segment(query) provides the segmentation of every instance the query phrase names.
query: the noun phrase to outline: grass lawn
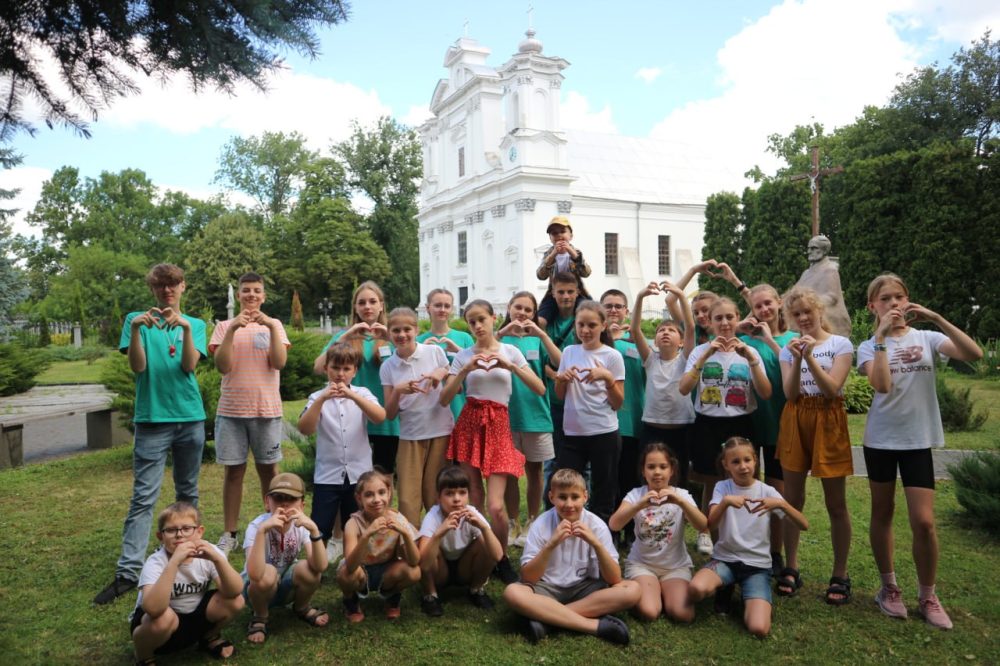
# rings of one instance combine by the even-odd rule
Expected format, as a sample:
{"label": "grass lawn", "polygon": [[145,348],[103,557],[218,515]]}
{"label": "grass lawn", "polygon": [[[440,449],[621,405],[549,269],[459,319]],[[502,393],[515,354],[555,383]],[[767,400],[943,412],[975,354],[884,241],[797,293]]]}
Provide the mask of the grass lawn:
{"label": "grass lawn", "polygon": [[100,383],[100,378],[106,364],[110,358],[110,354],[91,363],[85,360],[54,362],[44,371],[36,377],[37,383],[41,385],[74,384],[81,384]]}
{"label": "grass lawn", "polygon": [[[850,480],[849,497],[855,528],[850,570],[855,586],[855,599],[847,607],[833,608],[820,601],[831,562],[828,527],[818,484],[810,482],[806,512],[813,529],[803,534],[802,567],[805,586],[794,598],[776,598],[773,635],[764,641],[750,638],[737,617],[714,616],[710,599],[699,606],[693,626],[676,626],[663,620],[646,625],[629,618],[633,641],[625,650],[592,638],[558,634],[534,648],[517,634],[518,619],[501,604],[493,613],[478,612],[465,603],[460,590],[445,596],[446,616],[432,621],[420,613],[415,593],[405,594],[401,621],[389,624],[377,603],[367,606],[368,619],[350,627],[339,612],[341,595],[329,580],[318,592],[315,603],[333,611],[330,626],[313,630],[282,609],[274,612],[269,640],[263,647],[250,646],[243,637],[249,609],[225,632],[237,645],[238,654],[229,664],[318,663],[585,663],[590,664],[657,663],[700,664],[731,663],[1000,663],[1000,587],[992,577],[1000,567],[1000,540],[963,524],[950,482],[940,484],[937,505],[942,552],[939,589],[957,628],[949,633],[931,629],[914,616],[904,622],[883,617],[871,600],[879,581],[867,544],[868,494],[864,480]],[[90,607],[90,600],[112,577],[131,486],[131,449],[123,447],[0,473],[0,652],[5,663],[132,663],[126,620],[136,597],[133,593],[106,607]],[[899,578],[911,611],[917,599],[904,501],[900,492],[896,522]],[[208,539],[217,539],[221,523],[221,467],[209,463],[203,467],[201,488]],[[253,473],[245,485],[243,525],[259,510]],[[211,663],[207,656],[189,650],[159,663]],[[166,505],[174,493],[170,475],[164,481],[159,507]],[[497,599],[502,589],[494,581],[488,591]],[[292,460],[300,454],[288,445],[285,458]],[[233,564],[241,568],[244,555],[234,553]]]}

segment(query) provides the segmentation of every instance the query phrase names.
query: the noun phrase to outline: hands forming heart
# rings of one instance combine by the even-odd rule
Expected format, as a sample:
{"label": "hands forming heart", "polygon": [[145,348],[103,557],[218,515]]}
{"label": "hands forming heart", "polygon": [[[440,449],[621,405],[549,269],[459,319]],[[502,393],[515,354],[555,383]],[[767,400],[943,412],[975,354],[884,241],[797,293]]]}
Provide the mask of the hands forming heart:
{"label": "hands forming heart", "polygon": [[477,364],[484,371],[488,372],[498,365],[499,361],[495,355],[484,355],[478,355]]}
{"label": "hands forming heart", "polygon": [[740,344],[739,339],[734,337],[716,337],[713,343],[718,351],[729,352],[735,351]]}
{"label": "hands forming heart", "polygon": [[154,327],[161,329],[169,326],[168,321],[174,313],[171,307],[162,308],[156,307],[152,307],[144,314],[148,319],[145,325],[149,327]]}
{"label": "hands forming heart", "polygon": [[521,321],[513,320],[496,332],[498,336],[511,335],[519,337],[524,337],[530,333],[534,324],[529,320]]}
{"label": "hands forming heart", "polygon": [[673,498],[673,493],[667,489],[662,489],[658,491],[650,490],[648,494],[649,504],[655,506],[659,506],[668,503],[670,503]]}

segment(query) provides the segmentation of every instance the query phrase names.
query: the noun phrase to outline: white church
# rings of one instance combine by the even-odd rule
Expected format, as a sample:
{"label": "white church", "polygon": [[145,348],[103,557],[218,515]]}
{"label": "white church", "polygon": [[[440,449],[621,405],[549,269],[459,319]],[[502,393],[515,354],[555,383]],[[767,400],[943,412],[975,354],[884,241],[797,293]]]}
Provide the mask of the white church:
{"label": "white church", "polygon": [[437,83],[430,105],[433,117],[420,126],[424,168],[418,217],[421,297],[433,288],[444,287],[455,293],[457,305],[475,298],[487,299],[502,313],[512,293],[526,288],[541,297],[548,285],[534,276],[549,241],[545,229],[553,216],[564,215],[571,219],[574,241],[593,270],[584,283],[595,298],[609,288],[621,289],[631,300],[648,281],[680,278],[701,255],[706,197],[711,193],[711,157],[697,155],[693,147],[651,139],[562,129],[560,122],[560,91],[568,63],[563,57],[543,55],[543,46],[531,28],[513,56],[498,68],[487,63],[491,50],[465,36],[447,50],[444,63],[449,75]]}

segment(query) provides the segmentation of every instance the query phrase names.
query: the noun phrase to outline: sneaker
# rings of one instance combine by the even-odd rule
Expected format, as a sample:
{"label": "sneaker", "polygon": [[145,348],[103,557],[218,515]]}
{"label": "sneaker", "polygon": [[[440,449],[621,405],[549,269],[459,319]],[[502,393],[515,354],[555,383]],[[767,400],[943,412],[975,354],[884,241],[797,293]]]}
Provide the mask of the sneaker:
{"label": "sneaker", "polygon": [[401,593],[398,592],[385,598],[385,615],[388,620],[395,620],[399,618],[401,614],[401,610],[400,606],[401,602]]}
{"label": "sneaker", "polygon": [[596,636],[609,642],[621,645],[628,645],[630,638],[628,627],[622,620],[612,615],[607,615],[600,617]]}
{"label": "sneaker", "polygon": [[360,600],[357,594],[355,594],[350,597],[344,597],[343,602],[346,617],[350,623],[359,623],[363,621],[365,617],[360,605]]}
{"label": "sneaker", "polygon": [[895,585],[883,585],[875,597],[875,601],[883,613],[887,616],[902,619],[907,619],[908,615],[906,607],[902,601],[901,594],[901,589]]}
{"label": "sneaker", "polygon": [[523,549],[526,545],[527,537],[530,527],[534,519],[531,519],[521,528],[516,538],[510,541],[511,545],[518,547]]}
{"label": "sneaker", "polygon": [[530,643],[536,644],[542,640],[548,634],[548,627],[540,621],[528,619],[526,625],[526,630],[525,634]]}
{"label": "sneaker", "polygon": [[441,617],[444,611],[441,603],[437,595],[427,595],[421,598],[421,608],[422,612],[431,617]]}
{"label": "sneaker", "polygon": [[112,602],[123,595],[137,587],[137,581],[119,576],[116,576],[114,580],[95,596],[92,603],[96,605],[104,605]]}
{"label": "sneaker", "polygon": [[329,565],[333,568],[343,556],[343,541],[338,539],[331,538],[328,542],[327,547],[327,553]]}
{"label": "sneaker", "polygon": [[492,600],[483,589],[476,591],[469,590],[469,599],[471,604],[477,608],[488,611],[494,609],[494,604]]}
{"label": "sneaker", "polygon": [[516,582],[519,580],[519,576],[513,569],[508,557],[504,556],[497,564],[495,570],[498,577],[505,585],[508,585]]}
{"label": "sneaker", "polygon": [[953,624],[948,615],[941,605],[937,596],[933,595],[926,599],[919,601],[919,613],[929,625],[942,629],[949,630],[953,628]]}
{"label": "sneaker", "polygon": [[228,559],[229,554],[238,550],[239,548],[239,543],[236,535],[227,531],[223,531],[222,535],[221,535],[217,544],[218,549],[222,551]]}
{"label": "sneaker", "polygon": [[522,532],[519,522],[511,518],[508,521],[508,547],[515,545],[515,541],[519,538]]}
{"label": "sneaker", "polygon": [[710,534],[707,532],[699,532],[696,543],[698,552],[706,556],[711,556],[713,549],[713,543]]}

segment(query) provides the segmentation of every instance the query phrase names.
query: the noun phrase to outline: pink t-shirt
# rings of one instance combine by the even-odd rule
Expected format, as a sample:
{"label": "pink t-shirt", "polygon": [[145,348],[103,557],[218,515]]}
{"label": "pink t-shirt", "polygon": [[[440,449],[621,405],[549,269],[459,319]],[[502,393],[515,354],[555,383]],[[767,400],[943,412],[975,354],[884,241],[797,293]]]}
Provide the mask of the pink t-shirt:
{"label": "pink t-shirt", "polygon": [[[279,389],[280,371],[272,368],[269,361],[270,339],[271,332],[269,328],[257,323],[251,323],[236,331],[233,341],[230,371],[222,376],[221,391],[216,413],[227,417],[246,418],[273,418],[282,416],[282,406]],[[209,351],[214,354],[221,345],[232,319],[218,323],[209,342]],[[282,324],[277,322],[282,343],[288,348],[290,344]]]}

